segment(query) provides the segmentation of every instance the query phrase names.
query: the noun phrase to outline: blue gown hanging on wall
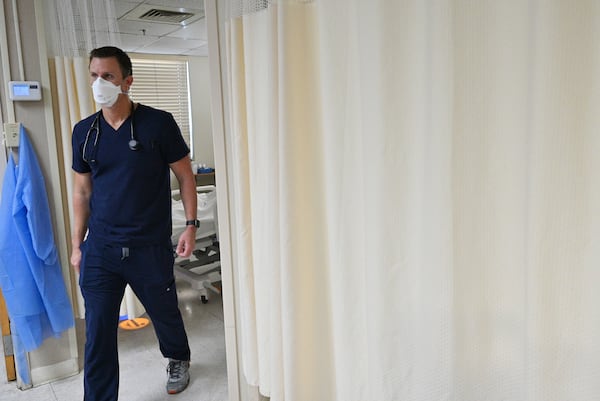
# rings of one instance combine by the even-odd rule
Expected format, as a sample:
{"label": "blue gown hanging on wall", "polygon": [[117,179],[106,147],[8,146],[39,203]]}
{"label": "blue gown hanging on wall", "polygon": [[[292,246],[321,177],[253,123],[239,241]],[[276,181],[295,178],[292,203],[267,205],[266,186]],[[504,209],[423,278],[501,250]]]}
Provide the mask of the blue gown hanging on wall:
{"label": "blue gown hanging on wall", "polygon": [[21,127],[19,149],[19,165],[16,166],[11,153],[5,174],[0,205],[0,283],[12,324],[26,351],[30,351],[40,346],[45,339],[52,336],[56,337],[74,325],[72,308],[66,289],[54,240],[50,214],[44,179],[34,151],[26,135],[23,127]]}

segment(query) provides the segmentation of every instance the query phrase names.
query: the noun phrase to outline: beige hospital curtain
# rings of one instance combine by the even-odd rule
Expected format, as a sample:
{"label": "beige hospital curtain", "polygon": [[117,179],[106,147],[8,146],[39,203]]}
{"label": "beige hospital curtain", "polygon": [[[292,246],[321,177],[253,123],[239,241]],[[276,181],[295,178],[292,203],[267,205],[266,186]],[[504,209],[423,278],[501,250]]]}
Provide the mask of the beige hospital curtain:
{"label": "beige hospital curtain", "polygon": [[228,69],[229,139],[231,155],[234,266],[239,290],[240,354],[245,379],[274,401],[600,401],[600,198],[600,1],[359,0],[271,1],[230,1],[230,14],[225,22]]}
{"label": "beige hospital curtain", "polygon": [[[54,108],[57,142],[61,145],[63,165],[61,169],[63,177],[68,205],[70,205],[72,190],[72,172],[71,165],[72,159],[71,136],[73,126],[79,121],[96,111],[89,80],[88,61],[89,51],[99,46],[120,44],[114,5],[112,0],[103,1],[85,0],[45,0],[44,4],[46,32],[53,97],[55,102]],[[76,291],[77,307],[80,317],[83,317],[83,302],[75,281],[72,286]],[[72,210],[68,206],[67,214],[70,218],[66,225],[69,234],[72,220]]]}

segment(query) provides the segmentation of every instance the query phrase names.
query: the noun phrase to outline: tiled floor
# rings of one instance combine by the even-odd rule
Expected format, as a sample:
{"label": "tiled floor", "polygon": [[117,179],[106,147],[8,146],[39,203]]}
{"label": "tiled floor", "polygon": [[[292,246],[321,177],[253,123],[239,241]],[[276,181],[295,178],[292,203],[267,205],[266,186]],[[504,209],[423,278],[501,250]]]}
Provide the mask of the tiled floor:
{"label": "tiled floor", "polygon": [[[224,330],[222,302],[220,297],[211,293],[209,303],[202,305],[197,292],[186,283],[178,280],[177,284],[181,311],[184,318],[192,352],[191,375],[190,385],[184,392],[176,395],[168,395],[165,390],[166,370],[166,361],[160,353],[153,329],[149,326],[139,330],[132,331],[120,330],[119,335],[120,372],[120,401],[160,401],[164,400],[175,401],[227,401],[227,387]],[[7,382],[3,363],[0,363],[0,401],[83,401],[82,374],[48,384],[22,391],[16,388],[16,382]]]}

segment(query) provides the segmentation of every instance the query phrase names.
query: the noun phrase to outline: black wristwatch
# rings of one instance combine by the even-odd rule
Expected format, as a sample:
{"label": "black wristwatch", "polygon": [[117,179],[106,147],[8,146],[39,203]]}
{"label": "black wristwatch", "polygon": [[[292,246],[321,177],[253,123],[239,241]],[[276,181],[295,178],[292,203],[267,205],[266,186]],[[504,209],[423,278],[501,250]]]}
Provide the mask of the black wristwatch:
{"label": "black wristwatch", "polygon": [[194,225],[197,229],[200,225],[200,221],[197,219],[193,220],[187,220],[185,223],[186,226]]}

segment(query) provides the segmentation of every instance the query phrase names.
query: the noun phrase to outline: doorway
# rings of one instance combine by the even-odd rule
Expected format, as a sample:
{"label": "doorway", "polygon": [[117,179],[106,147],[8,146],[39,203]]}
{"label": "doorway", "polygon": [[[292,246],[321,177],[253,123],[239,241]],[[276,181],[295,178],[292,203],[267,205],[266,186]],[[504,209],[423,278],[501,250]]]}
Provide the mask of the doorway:
{"label": "doorway", "polygon": [[[190,394],[199,395],[193,387],[195,384],[210,391],[211,395],[208,399],[236,399],[235,395],[227,395],[228,379],[226,361],[224,332],[226,331],[225,317],[223,311],[223,298],[212,293],[207,304],[203,304],[196,291],[187,283],[177,281],[180,293],[180,307],[188,329],[193,356],[192,375],[198,378],[196,383],[192,377]],[[162,382],[164,374],[164,366],[160,366],[163,362],[149,355],[158,353],[158,347],[152,330],[143,329],[120,332],[122,345],[121,364],[123,381],[129,372],[147,370],[139,368],[151,365],[156,365],[156,379]],[[59,397],[61,401],[69,399],[67,393],[73,393],[73,399],[77,399],[77,393],[71,381],[77,382],[81,379],[76,377],[50,384],[55,394],[64,394],[65,398]],[[214,155],[212,160],[200,156],[197,161],[210,167],[214,165]],[[207,81],[206,94],[207,100],[214,84]],[[116,0],[115,4],[124,3],[132,4],[142,2]],[[194,80],[195,70],[190,72],[190,81]],[[41,7],[42,1],[35,1],[36,7]],[[212,120],[211,111],[207,111],[207,118]],[[83,343],[83,336],[79,335],[79,342]],[[216,386],[224,388],[225,392],[220,391]],[[199,5],[202,0],[193,0]],[[206,74],[209,71],[207,59]],[[212,343],[210,338],[219,340]],[[199,124],[192,122],[197,128]],[[197,142],[195,150],[199,150]],[[228,297],[234,297],[229,292]],[[148,381],[146,376],[145,382],[154,382]]]}

